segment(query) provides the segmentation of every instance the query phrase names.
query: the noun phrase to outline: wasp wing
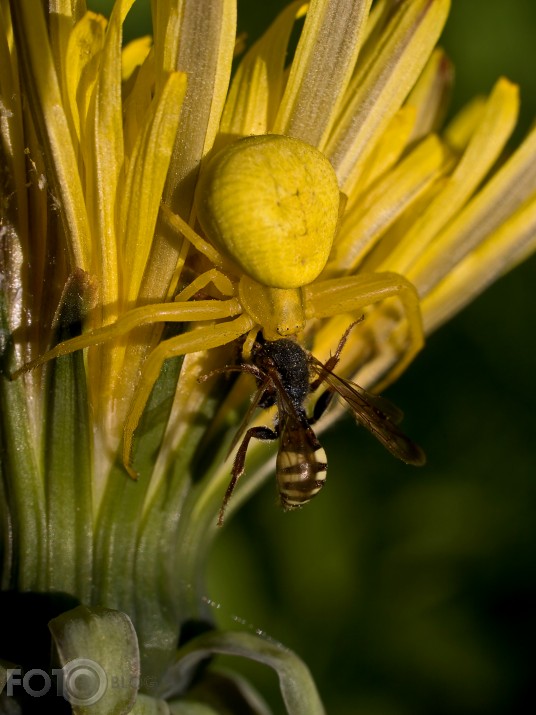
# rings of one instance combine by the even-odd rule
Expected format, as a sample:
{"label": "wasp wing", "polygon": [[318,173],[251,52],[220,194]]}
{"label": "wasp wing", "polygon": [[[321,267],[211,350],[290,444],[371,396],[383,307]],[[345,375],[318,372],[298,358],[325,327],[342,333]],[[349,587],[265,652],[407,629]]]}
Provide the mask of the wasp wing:
{"label": "wasp wing", "polygon": [[409,464],[419,466],[425,463],[426,458],[422,449],[411,440],[398,428],[397,423],[401,420],[402,412],[387,400],[371,394],[356,384],[338,376],[329,370],[313,356],[309,356],[312,367],[327,384],[329,389],[339,395],[351,411],[357,421],[365,427],[396,457]]}

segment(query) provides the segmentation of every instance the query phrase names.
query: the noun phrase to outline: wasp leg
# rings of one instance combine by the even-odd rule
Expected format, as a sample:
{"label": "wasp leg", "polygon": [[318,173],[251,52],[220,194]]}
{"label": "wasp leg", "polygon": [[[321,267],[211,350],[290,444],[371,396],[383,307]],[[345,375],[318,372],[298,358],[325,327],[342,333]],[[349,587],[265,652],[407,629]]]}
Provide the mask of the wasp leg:
{"label": "wasp leg", "polygon": [[231,479],[227,488],[219,514],[218,521],[218,527],[223,525],[224,514],[229,500],[240,477],[244,473],[245,460],[250,440],[254,438],[265,441],[272,441],[278,438],[278,433],[267,427],[252,427],[247,430],[241,443],[238,449],[235,457],[231,474]]}
{"label": "wasp leg", "polygon": [[313,414],[308,420],[308,425],[314,425],[323,415],[331,403],[332,400],[335,393],[334,391],[328,389],[319,397],[314,406]]}
{"label": "wasp leg", "polygon": [[[335,394],[333,390],[326,390],[318,399],[315,404],[312,417],[307,419],[310,425],[315,424],[323,415],[331,403],[332,399]],[[349,335],[354,326],[362,321],[363,318],[352,322],[346,330],[340,340],[335,352],[327,361],[324,366],[329,372],[333,371],[340,359],[341,353],[345,345]],[[310,386],[310,391],[313,392],[324,382],[324,378],[321,374],[317,379],[312,382]]]}
{"label": "wasp leg", "polygon": [[[346,330],[339,342],[335,352],[327,361],[324,366],[328,371],[332,372],[340,360],[340,356],[349,335],[354,326],[363,321],[363,316],[360,319],[352,322]],[[321,385],[324,380],[323,376],[320,376],[311,383],[310,390],[312,393]]]}

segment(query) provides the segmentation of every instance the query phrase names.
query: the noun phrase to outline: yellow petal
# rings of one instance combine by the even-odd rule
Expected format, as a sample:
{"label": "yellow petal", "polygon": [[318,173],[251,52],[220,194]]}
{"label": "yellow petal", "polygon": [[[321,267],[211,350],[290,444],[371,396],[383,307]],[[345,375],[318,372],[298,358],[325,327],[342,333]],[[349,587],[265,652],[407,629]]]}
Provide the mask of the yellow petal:
{"label": "yellow petal", "polygon": [[182,73],[172,73],[159,96],[155,98],[143,130],[140,134],[130,159],[124,194],[121,201],[123,257],[121,267],[127,305],[131,308],[135,305],[152,242],[163,189],[187,83],[186,75]]}
{"label": "yellow petal", "polygon": [[[178,40],[169,36],[174,24],[168,25],[164,40],[177,48],[174,58],[165,54],[170,66],[163,67],[165,71],[178,70],[188,74],[188,86],[183,108],[183,113],[170,166],[170,177],[166,190],[165,201],[172,209],[189,219],[197,173],[201,159],[212,145],[217,131],[229,83],[236,30],[236,8],[233,0],[198,0],[197,2],[179,3],[181,10]],[[158,57],[162,55],[162,50],[157,44],[155,36],[156,69],[159,75]],[[162,3],[170,6],[170,12],[175,16],[177,2],[173,3]]]}
{"label": "yellow petal", "polygon": [[[225,99],[231,71],[236,29],[236,8],[234,0],[199,0],[182,4],[165,0],[157,5],[155,32],[155,60],[157,77],[161,72],[160,62],[170,62],[171,68],[187,73],[188,84],[164,194],[164,202],[184,218],[190,221],[197,174],[202,158],[213,145]],[[154,302],[156,296],[166,296],[181,250],[180,242],[173,242],[168,235],[160,235],[158,230],[140,294]],[[174,19],[179,11],[180,4],[180,24],[176,24]],[[174,56],[170,56],[168,46],[176,48]],[[162,41],[167,43],[165,50],[161,45]],[[171,13],[171,21],[167,24]]]}
{"label": "yellow petal", "polygon": [[72,132],[81,142],[81,125],[86,123],[90,99],[97,76],[98,66],[94,58],[102,52],[107,21],[103,16],[88,11],[71,31],[66,51],[65,74],[65,92],[66,100],[69,110],[69,116],[72,123]]}
{"label": "yellow petal", "polygon": [[121,46],[123,21],[134,0],[117,0],[109,21],[101,57],[99,71],[88,117],[84,159],[87,170],[88,189],[87,194],[88,215],[91,223],[95,250],[93,270],[99,281],[102,318],[95,316],[97,322],[107,323],[113,321],[117,316],[119,294],[117,256],[116,213],[116,199],[120,174],[123,166],[123,131],[121,85]]}
{"label": "yellow petal", "polygon": [[480,124],[486,110],[487,98],[483,96],[477,96],[461,109],[449,123],[442,133],[443,138],[453,150],[461,154],[467,146],[471,138]]}
{"label": "yellow petal", "polygon": [[532,253],[536,248],[536,199],[533,199],[503,224],[479,246],[468,254],[424,299],[421,303],[426,334],[434,330],[459,311],[508,270]]}
{"label": "yellow petal", "polygon": [[177,55],[180,38],[182,13],[185,4],[184,0],[163,0],[154,4],[152,10],[153,34],[155,53],[156,77],[166,76],[177,68]]}
{"label": "yellow petal", "polygon": [[[139,134],[143,130],[146,113],[150,108],[155,92],[161,90],[155,90],[155,59],[153,49],[151,49],[135,73],[131,75],[128,81],[123,83],[124,151],[127,164]],[[160,80],[157,85],[161,86]]]}
{"label": "yellow petal", "polygon": [[379,39],[384,31],[385,27],[392,15],[395,5],[392,0],[376,0],[370,9],[363,36],[363,46],[360,55],[360,63],[366,60],[368,53],[368,49],[378,43]]}
{"label": "yellow petal", "polygon": [[382,42],[374,45],[374,49],[365,63],[361,64],[348,89],[346,108],[337,124],[325,150],[335,168],[343,192],[351,196],[366,159],[394,115],[398,110],[425,66],[446,20],[450,4],[448,0],[417,0],[409,3],[400,3],[387,28]]}
{"label": "yellow petal", "polygon": [[[2,161],[7,163],[6,176],[10,176],[13,183],[8,192],[14,191],[15,196],[16,208],[13,212],[13,219],[17,221],[17,234],[27,256],[28,222],[28,192],[26,172],[26,166],[25,145],[23,133],[23,113],[16,54],[12,41],[12,30],[9,9],[4,14],[4,9],[0,6],[0,37],[0,138],[2,150]],[[7,186],[3,186],[2,190],[8,191]],[[7,41],[10,36],[11,42]]]}
{"label": "yellow petal", "polygon": [[368,188],[373,182],[393,167],[400,158],[407,147],[415,125],[416,111],[414,107],[404,106],[394,115],[382,135],[381,141],[379,141],[366,161],[357,186],[349,200],[348,205],[351,206]]}
{"label": "yellow petal", "polygon": [[131,76],[137,67],[143,64],[152,46],[152,36],[145,36],[133,40],[123,47],[122,54],[122,78],[123,82],[127,81]]}
{"label": "yellow petal", "polygon": [[395,169],[388,173],[345,214],[343,226],[333,246],[328,267],[328,275],[339,273],[343,271],[350,271],[359,265],[363,258],[399,216],[423,195],[444,169],[448,156],[440,140],[436,136],[431,136],[416,147]]}
{"label": "yellow petal", "polygon": [[49,164],[60,211],[66,227],[72,259],[71,264],[89,272],[91,268],[91,246],[89,225],[76,156],[63,106],[59,84],[55,69],[42,5],[31,0],[20,0],[12,5],[12,10],[17,20],[16,24],[20,31],[17,38],[18,44],[19,60],[26,64],[35,122],[41,131],[46,151],[50,156]]}
{"label": "yellow petal", "polygon": [[241,62],[234,76],[225,105],[219,132],[226,138],[266,133],[271,129],[274,119],[274,113],[280,102],[285,77],[284,63],[289,37],[295,22],[304,12],[303,0],[298,0],[284,9],[261,39],[250,49]]}
{"label": "yellow petal", "polygon": [[274,132],[296,137],[322,149],[329,131],[334,122],[355,65],[362,40],[371,0],[312,0],[297,50],[293,61],[287,86],[274,127]]}
{"label": "yellow petal", "polygon": [[[421,275],[424,262],[431,259],[431,255],[425,252],[428,245],[432,243],[437,235],[456,215],[472,195],[500,155],[514,127],[518,111],[518,88],[505,80],[500,80],[496,85],[488,101],[485,113],[465,152],[440,193],[434,199],[423,214],[415,218],[411,229],[391,252],[379,270],[391,270],[409,276],[412,281],[417,274]],[[415,264],[414,272],[409,270]]]}
{"label": "yellow petal", "polygon": [[454,77],[453,65],[442,49],[438,48],[433,53],[417,83],[407,99],[406,106],[415,107],[417,111],[416,118],[411,140],[414,141],[430,133],[438,130],[442,123],[448,106]]}
{"label": "yellow petal", "polygon": [[74,2],[71,0],[48,0],[48,15],[47,15],[49,30],[50,43],[55,64],[57,75],[60,80],[60,84],[63,96],[65,96],[65,87],[64,83],[69,64],[67,53],[67,48],[72,30],[74,26],[83,15],[85,11],[85,4],[77,0]]}
{"label": "yellow petal", "polygon": [[421,296],[425,295],[438,282],[466,255],[514,214],[536,190],[536,127],[518,149],[472,200],[436,238],[431,246],[419,258],[412,267],[408,275],[418,289]]}

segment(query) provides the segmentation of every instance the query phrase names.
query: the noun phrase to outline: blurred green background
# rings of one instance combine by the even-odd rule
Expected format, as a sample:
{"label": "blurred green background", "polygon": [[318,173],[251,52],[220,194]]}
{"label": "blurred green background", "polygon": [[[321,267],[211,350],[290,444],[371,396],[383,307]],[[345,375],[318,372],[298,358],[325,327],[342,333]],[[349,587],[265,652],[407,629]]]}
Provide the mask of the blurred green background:
{"label": "blurred green background", "polygon": [[[533,563],[536,543],[536,382],[533,371],[536,360],[536,262],[534,258],[504,278],[428,341],[427,347],[387,396],[406,411],[404,429],[427,450],[428,465],[419,471],[399,463],[347,418],[322,438],[330,461],[329,484],[320,497],[298,513],[284,514],[277,507],[273,479],[226,526],[213,549],[206,596],[215,602],[214,615],[223,627],[260,630],[298,652],[309,665],[330,715],[489,715],[535,711],[534,644],[536,633],[536,577]],[[452,107],[456,109],[476,93],[487,92],[501,73],[521,84],[523,105],[518,138],[536,117],[536,4],[525,0],[455,0],[442,42],[455,63],[457,78]],[[239,26],[253,40],[286,3],[281,0],[239,0]],[[234,662],[267,693],[276,713],[282,712],[274,676],[260,666]],[[149,0],[138,0],[132,13],[131,35],[149,31]],[[93,1],[90,6],[103,8],[111,3]]]}

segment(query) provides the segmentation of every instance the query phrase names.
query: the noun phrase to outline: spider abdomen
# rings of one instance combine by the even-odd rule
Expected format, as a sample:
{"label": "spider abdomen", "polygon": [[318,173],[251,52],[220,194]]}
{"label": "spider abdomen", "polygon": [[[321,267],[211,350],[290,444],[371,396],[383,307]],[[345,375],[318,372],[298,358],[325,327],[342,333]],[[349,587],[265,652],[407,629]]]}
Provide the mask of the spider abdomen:
{"label": "spider abdomen", "polygon": [[249,276],[264,286],[286,289],[307,285],[317,278],[327,262],[338,223],[340,195],[336,174],[328,159],[318,150],[302,141],[281,135],[262,135],[243,138],[229,145],[213,157],[201,175],[197,196],[197,207],[199,220],[207,236]]}

